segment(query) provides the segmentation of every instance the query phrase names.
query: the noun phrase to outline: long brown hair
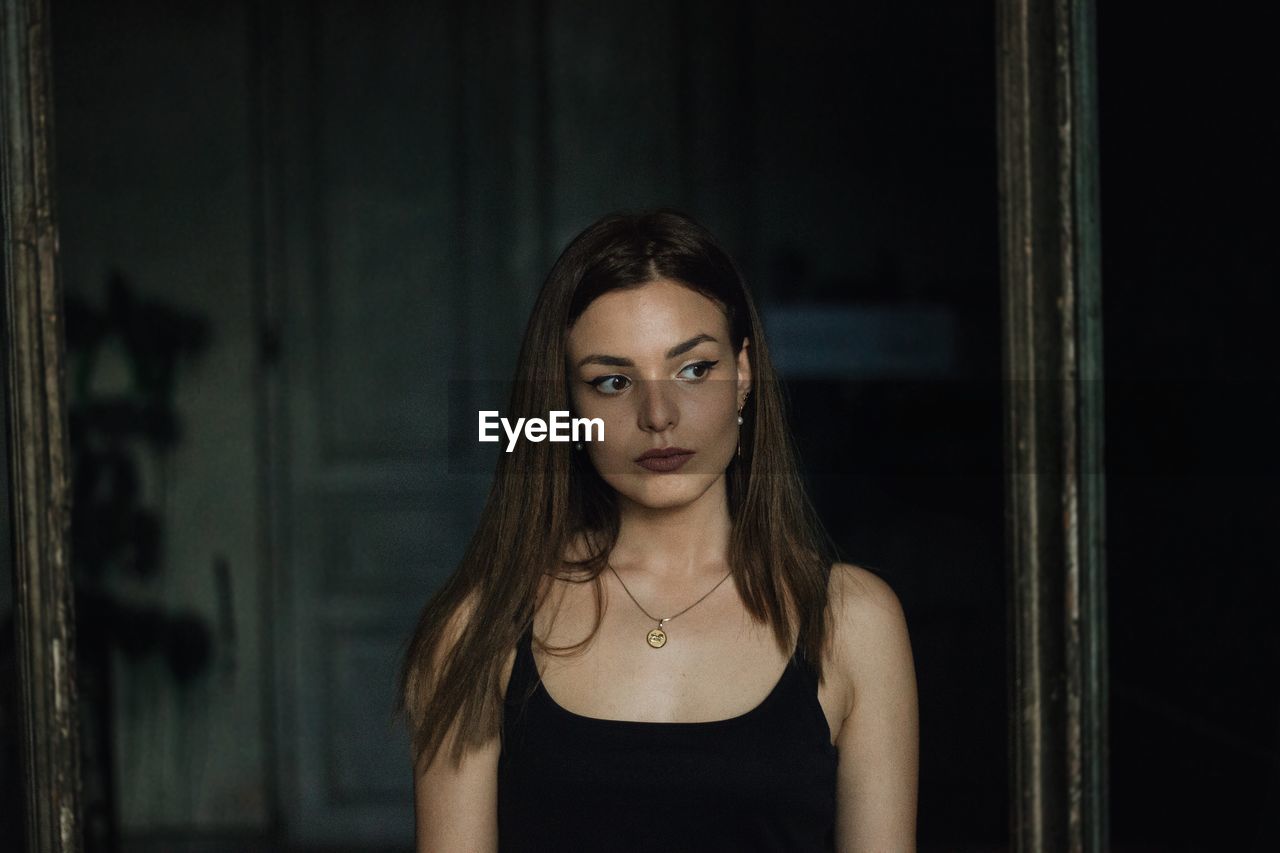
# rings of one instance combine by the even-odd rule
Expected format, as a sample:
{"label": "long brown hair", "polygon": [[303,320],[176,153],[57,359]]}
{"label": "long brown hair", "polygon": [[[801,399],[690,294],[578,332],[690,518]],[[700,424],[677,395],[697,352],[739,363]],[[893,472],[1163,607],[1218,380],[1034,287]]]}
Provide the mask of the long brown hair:
{"label": "long brown hair", "polygon": [[[745,606],[756,620],[771,625],[784,653],[796,648],[820,673],[829,617],[827,581],[837,549],[815,514],[799,475],[781,391],[759,317],[737,266],[706,229],[677,210],[662,210],[611,214],[595,222],[570,242],[551,269],[536,300],[522,341],[507,419],[541,417],[554,410],[571,410],[565,357],[567,332],[592,301],[611,290],[635,287],[660,279],[674,280],[706,296],[725,311],[736,355],[748,337],[753,390],[742,412],[742,450],[725,474],[732,525],[729,560]],[[467,746],[479,746],[501,731],[504,663],[547,593],[546,575],[595,583],[597,615],[592,634],[571,649],[588,643],[600,626],[602,598],[598,578],[620,531],[617,495],[586,459],[564,442],[522,442],[499,454],[494,477],[475,532],[457,569],[425,605],[402,662],[396,709],[409,726],[415,762],[432,763],[450,728],[456,726],[450,760],[459,765]],[[590,544],[583,560],[569,561],[568,548],[579,536]]]}

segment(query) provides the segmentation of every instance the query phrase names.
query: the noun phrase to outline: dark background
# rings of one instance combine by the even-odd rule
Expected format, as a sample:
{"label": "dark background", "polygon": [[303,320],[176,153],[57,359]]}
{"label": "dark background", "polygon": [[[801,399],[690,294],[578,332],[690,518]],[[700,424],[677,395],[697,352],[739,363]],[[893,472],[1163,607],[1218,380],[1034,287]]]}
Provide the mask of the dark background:
{"label": "dark background", "polygon": [[[118,7],[54,0],[54,50],[62,275],[85,329],[114,303],[119,330],[155,329],[155,347],[104,346],[80,400],[143,399],[177,424],[170,440],[126,435],[138,482],[103,499],[150,513],[164,543],[140,561],[133,524],[127,559],[80,569],[115,604],[148,609],[150,632],[128,632],[119,607],[83,630],[114,649],[90,691],[86,717],[90,849],[407,849],[411,834],[400,742],[377,726],[397,639],[464,543],[477,483],[438,474],[441,399],[418,381],[445,362],[455,383],[506,378],[535,288],[564,241],[603,211],[671,203],[706,221],[745,268],[786,382],[808,482],[844,558],[879,571],[901,596],[912,634],[921,698],[920,849],[1006,850],[1009,816],[993,4],[871,2],[813,9],[762,2],[593,6],[589,4],[131,3]],[[1118,850],[1272,849],[1280,832],[1277,582],[1265,535],[1277,513],[1272,330],[1276,305],[1274,72],[1265,61],[1264,28],[1235,12],[1111,5],[1099,13],[1099,106],[1106,411],[1107,541],[1110,605],[1112,846]],[[136,362],[171,366],[171,383],[139,381]],[[165,310],[124,307],[113,280]]]}
{"label": "dark background", "polygon": [[1267,105],[1277,77],[1263,23],[1252,11],[1237,15],[1167,5],[1157,15],[1126,4],[1098,4],[1105,367],[1112,715],[1112,817],[1115,846],[1138,850],[1264,850],[1280,840],[1280,710],[1277,700],[1280,640],[1275,604],[1280,590],[1272,541],[1277,520],[1276,379],[1277,262],[1277,115]]}

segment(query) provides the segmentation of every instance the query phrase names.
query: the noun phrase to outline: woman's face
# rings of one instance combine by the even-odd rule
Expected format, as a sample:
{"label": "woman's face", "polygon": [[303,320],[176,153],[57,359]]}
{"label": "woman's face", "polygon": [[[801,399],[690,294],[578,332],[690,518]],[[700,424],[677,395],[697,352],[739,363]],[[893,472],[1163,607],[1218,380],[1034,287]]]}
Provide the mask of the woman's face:
{"label": "woman's face", "polygon": [[[714,302],[691,289],[664,278],[631,289],[611,291],[594,300],[573,325],[567,339],[567,372],[574,417],[599,418],[604,424],[604,441],[584,442],[583,450],[603,479],[626,498],[648,508],[671,508],[691,503],[720,481],[737,450],[739,437],[738,414],[751,385],[747,340],[735,359],[726,316]],[[649,470],[637,460],[647,451],[675,447],[693,452],[674,471]]]}

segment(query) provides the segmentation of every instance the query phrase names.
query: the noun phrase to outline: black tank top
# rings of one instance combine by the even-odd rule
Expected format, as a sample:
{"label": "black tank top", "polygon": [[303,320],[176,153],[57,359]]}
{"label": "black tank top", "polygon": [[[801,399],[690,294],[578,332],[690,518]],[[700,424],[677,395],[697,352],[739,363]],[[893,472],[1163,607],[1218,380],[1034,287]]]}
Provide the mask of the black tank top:
{"label": "black tank top", "polygon": [[706,722],[655,722],[608,720],[581,716],[559,706],[542,685],[532,653],[532,628],[520,639],[506,697],[498,775],[499,850],[504,851],[584,851],[681,853],[685,851],[833,851],[837,754],[817,695],[817,676],[797,651],[767,698],[752,710],[733,718]]}

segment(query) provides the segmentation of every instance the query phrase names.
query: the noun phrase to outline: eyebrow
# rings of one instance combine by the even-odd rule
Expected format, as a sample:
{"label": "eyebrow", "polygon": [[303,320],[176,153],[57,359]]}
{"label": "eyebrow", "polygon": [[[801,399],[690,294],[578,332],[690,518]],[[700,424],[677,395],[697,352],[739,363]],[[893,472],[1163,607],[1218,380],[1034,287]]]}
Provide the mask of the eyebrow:
{"label": "eyebrow", "polygon": [[[635,367],[634,362],[628,358],[617,356],[598,354],[593,354],[585,357],[579,361],[577,366],[581,367],[590,364],[597,364],[622,367]],[[672,359],[689,351],[699,344],[705,342],[719,342],[715,338],[705,333],[701,333],[681,343],[674,346],[666,352],[666,359]]]}

